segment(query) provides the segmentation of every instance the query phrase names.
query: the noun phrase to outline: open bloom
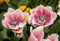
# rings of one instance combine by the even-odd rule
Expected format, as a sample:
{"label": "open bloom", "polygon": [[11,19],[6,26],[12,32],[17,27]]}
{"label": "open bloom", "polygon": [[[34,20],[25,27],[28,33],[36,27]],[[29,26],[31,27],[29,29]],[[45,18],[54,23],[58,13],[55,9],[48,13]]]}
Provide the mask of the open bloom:
{"label": "open bloom", "polygon": [[30,11],[31,14],[29,18],[28,23],[33,25],[34,27],[39,26],[44,26],[45,27],[50,25],[53,24],[54,20],[56,19],[57,15],[55,12],[53,12],[51,7],[49,6],[43,7],[45,6],[42,5],[38,6]]}
{"label": "open bloom", "polygon": [[7,13],[4,14],[4,18],[5,17],[2,21],[2,25],[7,28],[12,29],[12,31],[18,33],[22,32],[23,28],[25,25],[27,20],[28,14],[21,11],[19,9],[15,10],[11,8],[9,8]]}
{"label": "open bloom", "polygon": [[56,34],[49,35],[47,39],[44,39],[44,34],[43,27],[39,27],[33,30],[32,31],[32,27],[31,26],[30,32],[30,36],[28,40],[29,41],[58,41],[58,35]]}

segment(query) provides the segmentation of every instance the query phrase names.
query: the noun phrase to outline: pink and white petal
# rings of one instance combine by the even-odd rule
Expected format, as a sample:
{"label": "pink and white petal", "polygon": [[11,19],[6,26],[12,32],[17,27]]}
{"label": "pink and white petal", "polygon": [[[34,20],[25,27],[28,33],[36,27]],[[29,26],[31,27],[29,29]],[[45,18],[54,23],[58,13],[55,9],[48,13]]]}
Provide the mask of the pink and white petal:
{"label": "pink and white petal", "polygon": [[9,29],[16,29],[20,26],[16,26],[16,27],[11,25],[10,24]]}
{"label": "pink and white petal", "polygon": [[50,25],[53,24],[53,20],[50,20],[50,22],[43,26],[46,27]]}
{"label": "pink and white petal", "polygon": [[32,25],[30,28],[30,36],[28,40],[29,41],[39,41],[37,39],[32,32],[33,30]]}
{"label": "pink and white petal", "polygon": [[50,25],[53,24],[57,17],[57,14],[54,12],[50,11],[51,15],[51,19],[50,22],[48,22],[45,26],[45,27]]}
{"label": "pink and white petal", "polygon": [[50,22],[43,26],[46,27],[50,25],[53,24],[54,21],[52,20],[50,20]]}
{"label": "pink and white petal", "polygon": [[16,14],[17,16],[16,12],[14,12],[11,14],[12,20],[16,20]]}
{"label": "pink and white petal", "polygon": [[11,15],[13,14],[8,12],[4,14],[4,17],[10,19],[8,20],[12,20],[12,19]]}
{"label": "pink and white petal", "polygon": [[8,8],[8,12],[12,13],[12,12],[16,11],[12,8]]}
{"label": "pink and white petal", "polygon": [[5,20],[10,24],[12,21],[9,19],[5,17]]}
{"label": "pink and white petal", "polygon": [[36,24],[36,22],[33,17],[32,24],[32,25]]}
{"label": "pink and white petal", "polygon": [[11,22],[12,21],[6,18],[2,20],[2,24],[4,27],[9,28]]}
{"label": "pink and white petal", "polygon": [[59,10],[60,8],[60,0],[59,3],[57,7],[58,7]]}
{"label": "pink and white petal", "polygon": [[43,26],[39,23],[41,23],[41,21],[37,19],[33,18],[32,23],[32,24],[34,27],[41,26]]}
{"label": "pink and white petal", "polygon": [[18,9],[16,10],[13,12],[12,12],[11,16],[13,20],[17,20],[16,16],[20,14],[22,12]]}
{"label": "pink and white petal", "polygon": [[2,21],[2,25],[7,28],[8,28],[8,25],[6,20],[4,18]]}
{"label": "pink and white petal", "polygon": [[42,13],[42,8],[44,8],[44,6],[42,5],[38,6],[37,7],[32,9],[30,12],[32,14],[36,13],[36,11],[38,11],[40,9]]}
{"label": "pink and white petal", "polygon": [[46,9],[52,10],[52,7],[50,6],[46,6]]}
{"label": "pink and white petal", "polygon": [[54,12],[52,12],[52,15],[53,21],[56,20],[57,16],[58,15]]}
{"label": "pink and white petal", "polygon": [[38,6],[35,8],[35,12],[34,15],[35,13],[39,15],[43,14],[43,12],[44,6],[42,5]]}
{"label": "pink and white petal", "polygon": [[35,34],[31,33],[29,38],[28,41],[38,41],[38,39],[33,35]]}
{"label": "pink and white petal", "polygon": [[44,8],[44,6],[42,5],[40,5],[35,8],[37,9]]}
{"label": "pink and white petal", "polygon": [[39,27],[35,28],[37,29],[32,30],[32,27],[30,27],[30,33],[31,33],[29,38],[28,41],[38,41],[42,39],[43,39],[44,35],[43,28],[43,26]]}
{"label": "pink and white petal", "polygon": [[31,27],[30,25],[30,33],[32,33],[33,29],[32,25]]}
{"label": "pink and white petal", "polygon": [[19,28],[19,25],[15,27],[11,25],[11,23],[12,21],[7,18],[6,17],[3,21],[2,19],[2,23],[6,24],[4,25],[6,26],[10,29],[17,29],[18,26]]}
{"label": "pink and white petal", "polygon": [[33,14],[29,16],[28,23],[31,24],[33,19],[33,15],[35,14]]}
{"label": "pink and white petal", "polygon": [[24,16],[23,22],[24,20],[24,22],[28,21],[29,17],[29,14],[27,12],[23,12]]}
{"label": "pink and white petal", "polygon": [[11,17],[12,19],[11,15],[15,10],[11,8],[8,8],[8,12],[4,14],[4,16],[10,19]]}
{"label": "pink and white petal", "polygon": [[24,17],[24,16],[20,14],[17,14],[16,17],[17,20],[21,22],[24,22],[22,21]]}
{"label": "pink and white petal", "polygon": [[18,24],[21,26],[19,27],[24,27],[26,24],[26,22]]}
{"label": "pink and white petal", "polygon": [[43,26],[39,27],[36,27],[38,28],[34,29],[32,33],[34,34],[34,35],[38,40],[39,41],[41,39],[43,39],[44,35]]}
{"label": "pink and white petal", "polygon": [[52,41],[49,39],[44,39],[41,41]]}
{"label": "pink and white petal", "polygon": [[26,12],[23,12],[24,16],[28,16],[30,15]]}
{"label": "pink and white petal", "polygon": [[20,27],[16,29],[12,29],[12,32],[16,33],[20,33],[24,30],[22,29],[24,28]]}
{"label": "pink and white petal", "polygon": [[21,10],[17,9],[16,12],[17,13],[16,18],[17,20],[22,22],[23,18],[24,18],[24,14]]}
{"label": "pink and white petal", "polygon": [[56,34],[51,34],[53,35],[49,35],[48,38],[49,39],[52,41],[58,41],[58,35]]}
{"label": "pink and white petal", "polygon": [[60,10],[58,10],[57,15],[59,15],[60,17]]}
{"label": "pink and white petal", "polygon": [[30,14],[34,14],[35,10],[34,12],[35,9],[36,8],[30,10]]}

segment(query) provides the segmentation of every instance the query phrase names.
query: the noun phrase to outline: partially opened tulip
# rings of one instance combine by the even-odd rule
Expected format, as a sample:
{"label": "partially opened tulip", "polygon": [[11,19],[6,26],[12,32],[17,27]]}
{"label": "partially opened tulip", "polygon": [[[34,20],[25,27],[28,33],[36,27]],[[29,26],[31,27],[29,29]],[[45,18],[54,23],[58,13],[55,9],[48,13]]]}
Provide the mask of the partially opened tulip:
{"label": "partially opened tulip", "polygon": [[58,41],[58,35],[56,34],[51,34],[53,35],[49,35],[48,38],[49,39],[52,41]]}
{"label": "partially opened tulip", "polygon": [[[39,27],[35,29],[34,30],[30,29],[30,36],[28,40],[29,41],[41,41],[39,40],[43,39],[44,35],[43,27]],[[31,28],[32,28],[32,27],[31,26]]]}
{"label": "partially opened tulip", "polygon": [[35,29],[33,31],[31,26],[30,32],[30,36],[28,40],[29,41],[58,41],[58,35],[56,34],[49,35],[48,38],[44,39],[44,34],[43,27],[38,27]]}
{"label": "partially opened tulip", "polygon": [[45,26],[43,27],[50,26],[52,23],[53,25],[54,20],[56,19],[57,15],[55,12],[53,12],[51,7],[49,6],[43,7],[45,6],[41,5],[39,6],[38,6],[30,11],[31,14],[29,18],[28,23],[33,25],[34,27],[41,26]]}
{"label": "partially opened tulip", "polygon": [[25,17],[28,17],[28,14],[23,12],[20,10],[19,9],[15,10],[11,8],[9,8],[7,13],[4,14],[4,18],[5,17],[2,21],[3,26],[7,28],[12,29],[13,32],[18,33],[22,32],[23,28],[26,24],[27,18]]}
{"label": "partially opened tulip", "polygon": [[51,35],[50,35],[46,38],[48,39],[44,39],[41,41],[58,41],[58,35],[57,34],[53,34]]}

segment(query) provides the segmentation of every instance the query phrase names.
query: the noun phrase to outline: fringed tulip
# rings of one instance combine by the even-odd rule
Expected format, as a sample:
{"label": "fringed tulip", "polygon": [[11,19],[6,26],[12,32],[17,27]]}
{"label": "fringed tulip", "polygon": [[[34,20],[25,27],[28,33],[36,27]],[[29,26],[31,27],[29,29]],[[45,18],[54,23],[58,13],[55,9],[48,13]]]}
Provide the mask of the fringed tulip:
{"label": "fringed tulip", "polygon": [[28,23],[34,26],[34,27],[43,26],[45,27],[50,25],[53,24],[54,20],[56,19],[57,15],[55,12],[53,12],[51,7],[49,6],[43,7],[45,6],[41,5],[39,6],[38,6],[30,11],[31,14],[29,18]]}

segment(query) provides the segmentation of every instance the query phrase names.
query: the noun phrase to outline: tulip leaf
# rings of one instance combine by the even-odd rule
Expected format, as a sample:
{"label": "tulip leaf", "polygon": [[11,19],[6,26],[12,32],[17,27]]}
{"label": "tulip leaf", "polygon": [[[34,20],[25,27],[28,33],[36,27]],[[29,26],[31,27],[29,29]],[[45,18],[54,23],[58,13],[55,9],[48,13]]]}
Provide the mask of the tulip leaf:
{"label": "tulip leaf", "polygon": [[30,24],[29,26],[28,23],[26,27],[24,27],[23,34],[23,39],[24,41],[28,41],[29,36],[30,32],[30,28],[29,30],[30,26]]}
{"label": "tulip leaf", "polygon": [[49,33],[48,31],[49,34],[54,33],[59,33],[60,31],[60,19],[58,19],[49,29]]}

